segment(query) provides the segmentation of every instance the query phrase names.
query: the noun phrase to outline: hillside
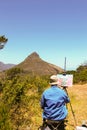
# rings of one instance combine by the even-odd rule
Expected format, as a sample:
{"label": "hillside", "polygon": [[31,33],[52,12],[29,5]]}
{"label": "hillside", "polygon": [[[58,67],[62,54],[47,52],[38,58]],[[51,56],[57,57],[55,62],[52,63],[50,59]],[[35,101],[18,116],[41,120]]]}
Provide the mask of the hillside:
{"label": "hillside", "polygon": [[48,63],[40,58],[38,54],[35,52],[34,52],[28,56],[25,60],[16,66],[17,67],[21,68],[25,71],[29,73],[37,74],[42,75],[47,75],[56,74],[64,71],[63,70],[63,69],[55,65]]}
{"label": "hillside", "polygon": [[11,63],[7,64],[6,64],[2,62],[0,62],[0,72],[4,71],[5,70],[9,69],[15,66],[14,64],[9,64]]}

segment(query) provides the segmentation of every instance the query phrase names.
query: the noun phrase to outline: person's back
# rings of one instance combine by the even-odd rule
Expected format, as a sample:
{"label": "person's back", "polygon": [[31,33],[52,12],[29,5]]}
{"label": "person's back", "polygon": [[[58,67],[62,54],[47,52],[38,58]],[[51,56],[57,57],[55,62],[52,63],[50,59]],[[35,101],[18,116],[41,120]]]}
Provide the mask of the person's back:
{"label": "person's back", "polygon": [[50,79],[51,79],[50,86],[51,84],[51,87],[43,92],[41,100],[41,106],[43,110],[43,120],[47,120],[58,121],[62,121],[66,118],[67,114],[66,103],[70,102],[69,101],[69,99],[65,91],[60,88],[57,86],[58,82],[57,76],[56,75],[52,75]]}

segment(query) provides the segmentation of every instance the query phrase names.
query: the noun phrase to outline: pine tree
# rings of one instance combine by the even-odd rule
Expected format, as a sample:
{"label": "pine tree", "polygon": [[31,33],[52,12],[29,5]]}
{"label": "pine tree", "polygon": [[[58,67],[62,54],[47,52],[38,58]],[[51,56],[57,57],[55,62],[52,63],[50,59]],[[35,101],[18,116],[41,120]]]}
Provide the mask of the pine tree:
{"label": "pine tree", "polygon": [[8,40],[4,35],[2,36],[0,36],[0,49],[3,49],[4,47],[4,46]]}

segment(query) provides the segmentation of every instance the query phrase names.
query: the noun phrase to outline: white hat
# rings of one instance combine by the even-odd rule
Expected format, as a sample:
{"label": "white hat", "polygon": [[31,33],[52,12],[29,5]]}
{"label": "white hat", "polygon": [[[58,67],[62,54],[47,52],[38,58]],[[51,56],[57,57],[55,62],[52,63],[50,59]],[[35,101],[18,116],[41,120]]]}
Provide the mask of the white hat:
{"label": "white hat", "polygon": [[51,85],[55,85],[59,83],[58,80],[58,79],[57,75],[52,75],[50,78],[50,83],[49,84]]}

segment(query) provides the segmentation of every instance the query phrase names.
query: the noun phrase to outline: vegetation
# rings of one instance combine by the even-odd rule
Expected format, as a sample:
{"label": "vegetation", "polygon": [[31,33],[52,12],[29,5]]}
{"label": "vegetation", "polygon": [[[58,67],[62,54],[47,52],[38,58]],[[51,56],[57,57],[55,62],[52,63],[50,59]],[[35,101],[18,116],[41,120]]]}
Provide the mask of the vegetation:
{"label": "vegetation", "polygon": [[74,79],[74,83],[87,83],[87,63],[81,65],[75,70],[77,71],[67,71],[67,74],[73,74]]}
{"label": "vegetation", "polygon": [[[42,116],[41,118],[42,111],[40,107],[40,101],[41,95],[44,90],[49,87],[49,76],[39,76],[24,74],[22,69],[18,68],[12,68],[5,72],[5,74],[4,78],[0,79],[0,130],[29,130],[37,130],[38,128],[42,123]],[[76,116],[79,125],[80,123],[81,125],[81,120],[83,120],[83,118],[86,118],[85,109],[84,105],[87,103],[85,102],[87,98],[86,96],[84,96],[83,97],[84,94],[87,95],[87,89],[84,85],[82,89],[82,87],[76,86],[76,88],[72,87],[74,88],[69,89],[69,93]],[[69,73],[74,75],[74,83],[86,83],[87,81],[87,65],[82,65],[78,67],[76,71],[69,71],[66,73],[70,74]],[[69,116],[66,118],[70,121],[67,124],[67,130],[73,130],[74,128],[73,123],[74,125],[74,120],[72,114],[70,106],[68,104]],[[80,106],[79,111],[78,110],[78,105]],[[80,118],[77,116],[80,115]],[[79,89],[80,88],[81,91],[80,92]],[[84,97],[85,97],[85,99],[84,101]],[[81,90],[86,90],[84,91]],[[81,107],[81,111],[80,109]]]}
{"label": "vegetation", "polygon": [[[48,83],[48,77],[31,76],[27,75],[25,76],[20,74],[23,72],[20,69],[16,68],[15,69],[8,70],[6,73],[6,78],[2,80],[0,84],[1,84],[1,88],[0,103],[0,130],[22,130],[22,128],[31,127],[31,126],[35,120],[34,118],[37,118],[38,120],[38,114],[39,114],[38,110],[40,110],[40,106],[39,101],[42,93],[45,88],[47,87]],[[13,70],[13,72],[11,71]]]}
{"label": "vegetation", "polygon": [[2,36],[0,36],[0,49],[4,49],[3,48],[5,44],[8,40],[4,35]]}

